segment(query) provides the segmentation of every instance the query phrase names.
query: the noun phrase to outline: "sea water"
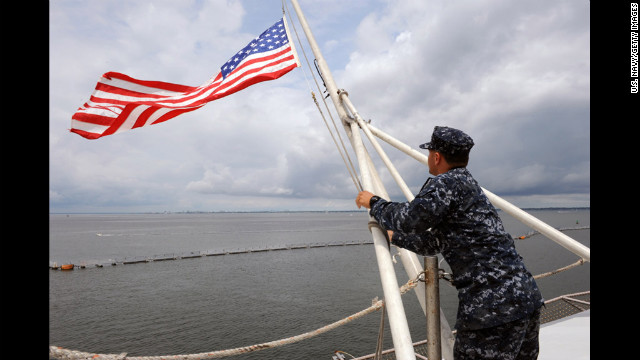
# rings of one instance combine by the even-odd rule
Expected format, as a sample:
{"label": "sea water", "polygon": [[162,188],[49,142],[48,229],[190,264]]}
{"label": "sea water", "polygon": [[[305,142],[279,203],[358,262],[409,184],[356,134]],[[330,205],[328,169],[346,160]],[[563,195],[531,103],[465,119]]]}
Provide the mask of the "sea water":
{"label": "sea water", "polygon": [[[50,214],[49,253],[50,265],[68,263],[87,265],[72,271],[49,270],[49,344],[91,353],[119,354],[125,352],[130,356],[192,354],[247,346],[286,338],[315,330],[368,308],[376,297],[383,298],[375,253],[367,226],[368,217],[364,211],[352,212],[122,214]],[[329,359],[337,349],[358,357],[375,351],[382,314],[377,311],[328,332],[294,344],[233,356],[233,359]],[[578,257],[544,236],[538,234],[514,242],[528,268],[534,275],[554,270],[577,261]],[[545,209],[527,211],[555,228],[561,228],[570,237],[590,247],[590,209]],[[589,263],[548,278],[539,279],[538,283],[545,299],[590,289],[590,268]],[[413,342],[426,338],[425,317],[413,291],[402,296]],[[445,281],[440,281],[441,305],[447,321],[453,327],[457,305],[456,290]],[[532,230],[501,211],[505,228],[514,237],[531,234]],[[257,249],[284,248],[288,246],[295,249],[185,258],[180,257],[196,254],[219,254]],[[400,285],[409,279],[399,260],[394,268]],[[174,258],[178,260],[123,264],[128,259]],[[393,347],[387,318],[385,319],[384,348]],[[360,245],[296,248],[301,245],[337,244],[346,242]],[[448,271],[445,261],[440,265]]]}

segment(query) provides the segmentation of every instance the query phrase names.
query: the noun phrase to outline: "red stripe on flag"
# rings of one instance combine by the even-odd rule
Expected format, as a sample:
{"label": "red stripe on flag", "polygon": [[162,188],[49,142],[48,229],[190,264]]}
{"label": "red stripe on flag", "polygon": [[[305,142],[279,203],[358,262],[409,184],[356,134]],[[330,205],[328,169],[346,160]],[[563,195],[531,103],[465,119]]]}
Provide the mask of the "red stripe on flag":
{"label": "red stripe on flag", "polygon": [[159,89],[176,92],[188,92],[197,89],[196,87],[165,82],[157,81],[142,80],[136,79],[124,74],[116,72],[107,72],[101,77],[111,80],[114,78],[122,80],[140,85]]}
{"label": "red stripe on flag", "polygon": [[83,136],[84,138],[92,140],[100,138],[102,135],[85,131],[73,128],[69,130],[70,131],[79,135]]}
{"label": "red stripe on flag", "polygon": [[[276,79],[297,66],[296,64],[284,69],[287,71],[278,71],[274,73],[258,74],[260,75],[252,76],[250,75],[257,73],[266,68],[284,62],[284,60],[271,64],[267,64],[259,68],[252,69],[247,71],[240,77],[230,82],[220,86],[216,90],[216,94],[228,88],[232,89],[231,91],[227,91],[221,96],[226,96],[236,92],[245,88],[250,85],[260,82],[268,80]],[[253,81],[248,85],[240,86],[237,84],[243,84],[244,79],[248,79]],[[293,55],[287,58],[289,60],[293,59]],[[209,102],[211,100],[208,98]],[[244,68],[245,66],[240,67]]]}
{"label": "red stripe on flag", "polygon": [[155,111],[159,109],[160,108],[154,107],[150,107],[144,111],[139,115],[134,124],[132,127],[132,129],[144,126],[149,117],[155,113]]}
{"label": "red stripe on flag", "polygon": [[81,113],[77,113],[72,116],[72,119],[88,123],[105,126],[109,126],[115,118],[110,118],[103,116],[93,114]]}
{"label": "red stripe on flag", "polygon": [[112,134],[116,132],[125,121],[129,115],[129,114],[138,106],[134,104],[130,104],[126,106],[125,107],[121,114],[115,119],[112,122],[107,129],[103,132],[101,136],[111,135]]}
{"label": "red stripe on flag", "polygon": [[[160,95],[152,93],[151,92],[147,93],[139,92],[124,88],[118,87],[109,84],[101,83],[97,83],[95,90],[122,96],[136,97],[145,98],[152,98],[159,99],[166,98],[166,95]],[[110,100],[104,100],[109,102]]]}
{"label": "red stripe on flag", "polygon": [[201,107],[193,107],[195,108],[176,109],[171,111],[166,114],[165,114],[160,117],[155,121],[151,124],[157,124],[171,119],[179,115],[181,115],[187,112],[193,111],[198,109]]}
{"label": "red stripe on flag", "polygon": [[[287,43],[273,52],[258,53],[249,56],[236,65],[237,67],[223,79],[221,73],[217,74],[214,80],[199,87],[195,87],[158,81],[140,80],[118,72],[108,72],[103,74],[88,102],[72,116],[72,131],[88,139],[95,139],[121,131],[142,127],[163,122],[184,113],[195,110],[212,101],[234,93],[254,84],[279,78],[299,65],[291,45]],[[97,125],[96,132],[106,128],[102,134],[89,131],[91,125],[86,126],[82,123]],[[283,26],[285,19],[281,19],[272,28]],[[265,32],[254,40],[266,41]],[[247,70],[247,68],[257,65],[261,66]],[[143,110],[139,106],[149,107]],[[125,128],[120,128],[126,123]],[[255,46],[252,41],[251,46]]]}

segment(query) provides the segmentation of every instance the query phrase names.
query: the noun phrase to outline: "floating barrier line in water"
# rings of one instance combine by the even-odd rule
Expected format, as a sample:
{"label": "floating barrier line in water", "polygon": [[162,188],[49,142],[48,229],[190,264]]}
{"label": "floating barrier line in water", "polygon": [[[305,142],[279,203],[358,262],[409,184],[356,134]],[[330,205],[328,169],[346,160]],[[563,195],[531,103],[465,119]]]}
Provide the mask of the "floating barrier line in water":
{"label": "floating barrier line in water", "polygon": [[[372,240],[366,241],[325,242],[320,243],[279,245],[269,247],[237,249],[229,250],[224,249],[211,251],[203,251],[184,253],[182,255],[170,254],[155,255],[150,257],[142,256],[138,256],[131,258],[117,259],[115,260],[111,259],[104,261],[92,262],[82,261],[80,266],[72,264],[73,268],[85,268],[91,265],[99,268],[109,264],[113,266],[120,265],[154,262],[160,261],[175,260],[197,258],[208,256],[217,256],[243,254],[262,252],[291,250],[341,246],[366,245],[374,244]],[[515,240],[523,240],[541,234],[537,231],[533,231],[528,234],[512,238]],[[579,226],[577,227],[571,227],[559,228],[558,231],[581,230],[590,229],[590,226]],[[57,270],[62,268],[56,264],[61,262],[52,262],[49,269]]]}
{"label": "floating barrier line in water", "polygon": [[[118,359],[123,360],[202,360],[214,358],[219,358],[273,348],[294,343],[311,338],[339,327],[373,312],[380,310],[384,304],[384,300],[378,300],[377,297],[372,300],[372,305],[369,307],[335,322],[312,331],[307,332],[299,335],[268,342],[230,349],[213,351],[203,353],[174,355],[148,356],[135,356],[129,357],[126,352],[118,354],[101,354],[85,352],[63,348],[58,346],[49,346],[49,356],[56,359],[71,360],[84,360],[88,359],[103,360],[109,359],[114,360]],[[587,310],[590,306],[590,301],[586,302],[574,299],[571,297],[585,295],[590,295],[590,291],[571,294],[545,301],[545,305],[555,302],[557,300],[569,300],[578,301],[586,305]],[[417,278],[411,279],[406,283],[400,287],[400,294],[403,295],[415,287],[421,279],[422,272]],[[555,320],[552,318],[548,318],[543,323]],[[584,307],[578,310],[585,311]],[[573,313],[578,312],[573,309]]]}
{"label": "floating barrier line in water", "polygon": [[[179,254],[169,254],[155,255],[150,257],[144,256],[138,256],[130,258],[126,257],[122,259],[111,259],[94,262],[82,261],[82,268],[89,266],[102,267],[105,265],[110,265],[115,266],[120,264],[124,265],[129,264],[146,263],[150,262],[174,260],[197,258],[208,256],[218,256],[253,253],[260,252],[306,249],[328,247],[344,246],[365,245],[373,244],[372,240],[366,241],[354,241],[299,244],[269,246],[257,248],[250,248],[229,250],[225,249],[209,251],[202,251]],[[60,268],[57,264],[61,262],[52,262],[49,269],[56,270]],[[74,265],[74,268],[80,266]]]}

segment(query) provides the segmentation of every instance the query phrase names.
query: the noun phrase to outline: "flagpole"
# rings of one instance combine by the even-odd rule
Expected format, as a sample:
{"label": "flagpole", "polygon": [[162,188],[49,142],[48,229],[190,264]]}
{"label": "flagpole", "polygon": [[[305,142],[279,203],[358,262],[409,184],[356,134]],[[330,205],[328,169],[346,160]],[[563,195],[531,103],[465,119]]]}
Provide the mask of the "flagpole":
{"label": "flagpole", "polygon": [[[382,229],[378,227],[371,227],[371,231],[382,284],[396,358],[401,360],[408,359],[416,359],[396,276],[387,241]],[[352,143],[357,156],[364,189],[381,194],[381,191],[386,193],[380,181],[374,175],[375,169],[367,154],[359,134],[357,123],[350,119],[340,99],[340,94],[323,56],[303,14],[297,0],[291,0],[301,25],[317,61],[319,70],[322,74],[326,86],[333,103]]]}

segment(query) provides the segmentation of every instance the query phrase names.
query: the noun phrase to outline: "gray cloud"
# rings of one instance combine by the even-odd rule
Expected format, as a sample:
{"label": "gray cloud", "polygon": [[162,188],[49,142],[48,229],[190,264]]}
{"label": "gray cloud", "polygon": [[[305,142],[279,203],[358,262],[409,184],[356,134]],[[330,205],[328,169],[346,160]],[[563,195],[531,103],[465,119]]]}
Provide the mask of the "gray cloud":
{"label": "gray cloud", "polygon": [[[60,1],[50,3],[50,211],[321,210],[354,210],[355,188],[310,96],[307,84],[312,82],[308,69],[298,69],[277,80],[258,84],[165,123],[91,141],[68,132],[71,115],[89,96],[102,72],[117,71],[141,79],[166,81],[196,86],[208,80],[229,57],[281,16],[280,1],[244,1],[223,2],[118,1],[81,3]],[[377,127],[414,147],[428,139],[435,124],[462,128],[475,139],[470,168],[482,186],[520,206],[589,206],[590,181],[589,124],[589,2],[492,1],[350,2],[349,9],[300,0],[339,86],[348,90],[360,113]],[[389,154],[414,192],[426,179],[427,168],[391,149]],[[384,170],[380,171],[392,195],[401,199]]]}

